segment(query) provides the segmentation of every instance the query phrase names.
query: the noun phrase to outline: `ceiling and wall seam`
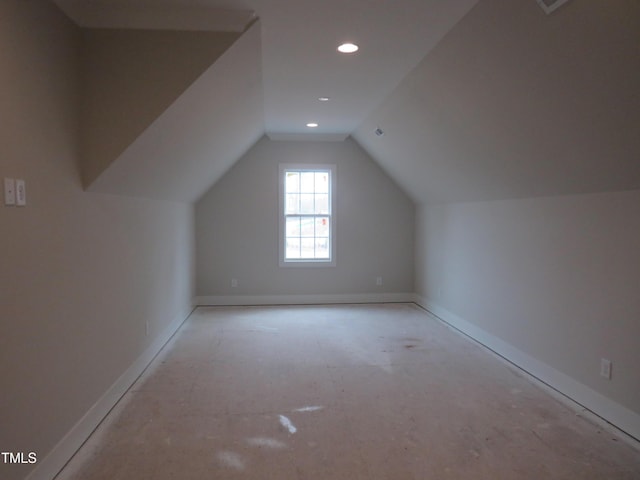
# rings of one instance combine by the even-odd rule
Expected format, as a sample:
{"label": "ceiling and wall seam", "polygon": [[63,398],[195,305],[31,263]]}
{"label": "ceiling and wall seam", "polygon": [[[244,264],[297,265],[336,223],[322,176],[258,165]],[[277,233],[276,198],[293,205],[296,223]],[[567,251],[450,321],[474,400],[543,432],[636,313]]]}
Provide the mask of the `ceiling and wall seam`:
{"label": "ceiling and wall seam", "polygon": [[244,33],[160,115],[155,119],[89,187],[89,191],[135,196],[191,203],[198,199],[214,182],[264,134],[263,99],[261,71],[261,24],[257,21]]}
{"label": "ceiling and wall seam", "polygon": [[88,187],[160,116],[209,68],[228,50],[239,37],[236,33],[118,29],[81,29],[81,61],[80,164],[84,186]]}

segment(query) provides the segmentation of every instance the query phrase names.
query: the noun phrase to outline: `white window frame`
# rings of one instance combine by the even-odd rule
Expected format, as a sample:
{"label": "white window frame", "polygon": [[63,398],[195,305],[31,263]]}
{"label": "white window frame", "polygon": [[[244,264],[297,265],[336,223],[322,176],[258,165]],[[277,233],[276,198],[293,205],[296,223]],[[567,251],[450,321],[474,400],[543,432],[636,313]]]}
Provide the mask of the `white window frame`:
{"label": "white window frame", "polygon": [[[336,171],[337,169],[335,164],[279,164],[279,265],[282,267],[323,267],[336,265],[336,178]],[[285,173],[290,170],[295,171],[329,171],[330,176],[329,185],[329,215],[322,215],[329,217],[329,259],[285,259],[286,227],[285,200]]]}

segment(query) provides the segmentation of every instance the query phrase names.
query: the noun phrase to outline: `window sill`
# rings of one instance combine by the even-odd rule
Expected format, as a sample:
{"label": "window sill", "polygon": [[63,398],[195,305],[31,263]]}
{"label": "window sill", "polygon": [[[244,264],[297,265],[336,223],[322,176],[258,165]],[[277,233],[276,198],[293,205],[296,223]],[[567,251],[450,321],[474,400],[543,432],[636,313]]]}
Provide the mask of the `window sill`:
{"label": "window sill", "polygon": [[319,260],[315,261],[311,260],[280,260],[280,267],[335,267],[336,265],[335,260]]}

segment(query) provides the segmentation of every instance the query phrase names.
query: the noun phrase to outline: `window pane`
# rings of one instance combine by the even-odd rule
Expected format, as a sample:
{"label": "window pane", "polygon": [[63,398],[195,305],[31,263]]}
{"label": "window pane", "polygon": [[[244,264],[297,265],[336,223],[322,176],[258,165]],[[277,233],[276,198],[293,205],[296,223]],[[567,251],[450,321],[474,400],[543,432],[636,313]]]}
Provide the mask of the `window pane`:
{"label": "window pane", "polygon": [[314,214],[314,194],[300,194],[300,208],[299,212],[294,213],[309,214]]}
{"label": "window pane", "polygon": [[330,213],[329,210],[329,194],[319,194],[315,196],[315,209],[314,213],[319,214],[326,214]]}
{"label": "window pane", "polygon": [[315,193],[328,193],[329,179],[329,172],[315,172]]}
{"label": "window pane", "polygon": [[301,172],[301,193],[314,193],[314,172]]}
{"label": "window pane", "polygon": [[315,237],[329,237],[329,217],[315,217]]}
{"label": "window pane", "polygon": [[329,253],[329,245],[328,238],[316,238],[315,251],[315,258],[327,259],[330,258]]}
{"label": "window pane", "polygon": [[314,229],[315,217],[303,217],[301,220],[301,237],[314,237],[315,231],[314,233]]}
{"label": "window pane", "polygon": [[286,179],[285,186],[286,190],[284,191],[287,193],[299,193],[299,184],[300,180],[298,172],[292,172],[288,171],[285,175],[285,181]]}
{"label": "window pane", "polygon": [[300,217],[286,217],[286,237],[300,237]]}
{"label": "window pane", "polygon": [[300,194],[287,194],[286,199],[285,214],[295,214],[300,213]]}
{"label": "window pane", "polygon": [[301,254],[301,258],[315,258],[314,252],[315,250],[315,238],[303,238],[300,240]]}
{"label": "window pane", "polygon": [[286,238],[286,258],[291,259],[300,258],[300,238]]}

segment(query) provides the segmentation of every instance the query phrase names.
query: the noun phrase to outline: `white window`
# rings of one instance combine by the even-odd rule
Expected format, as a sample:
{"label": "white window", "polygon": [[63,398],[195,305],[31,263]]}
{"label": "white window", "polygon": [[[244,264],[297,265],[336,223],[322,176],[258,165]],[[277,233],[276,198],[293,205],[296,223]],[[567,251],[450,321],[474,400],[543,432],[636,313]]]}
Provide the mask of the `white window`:
{"label": "white window", "polygon": [[280,266],[335,266],[335,217],[334,213],[335,199],[335,165],[296,165],[286,164],[279,167],[280,181],[279,195],[280,219]]}

